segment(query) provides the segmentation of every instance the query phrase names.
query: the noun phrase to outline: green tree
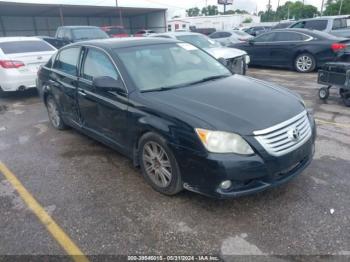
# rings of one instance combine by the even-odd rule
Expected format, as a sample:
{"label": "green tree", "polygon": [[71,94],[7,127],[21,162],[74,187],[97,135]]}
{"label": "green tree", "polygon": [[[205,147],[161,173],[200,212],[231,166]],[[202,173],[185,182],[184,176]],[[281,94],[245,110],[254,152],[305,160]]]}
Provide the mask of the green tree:
{"label": "green tree", "polygon": [[218,15],[219,11],[218,13],[218,7],[215,5],[208,5],[207,7],[203,7],[202,10],[202,14],[206,16],[209,16]]}
{"label": "green tree", "polygon": [[268,14],[268,11],[261,13],[261,20],[265,22],[268,22],[284,20],[289,18],[290,19],[295,18],[293,19],[311,18],[315,16],[320,14],[315,6],[311,5],[304,5],[303,2],[299,1],[294,2],[288,1],[283,5],[278,7],[276,11],[270,10],[270,14]]}
{"label": "green tree", "polygon": [[[339,13],[341,2],[341,0],[328,0],[326,3],[326,8],[324,12],[324,15],[338,15]],[[345,15],[350,14],[350,0],[343,0],[343,2],[340,15]]]}
{"label": "green tree", "polygon": [[186,10],[187,16],[191,17],[195,16],[199,16],[200,14],[200,9],[197,7],[193,7],[195,8],[191,8]]}
{"label": "green tree", "polygon": [[246,18],[242,23],[252,23],[253,21],[254,20],[250,17]]}

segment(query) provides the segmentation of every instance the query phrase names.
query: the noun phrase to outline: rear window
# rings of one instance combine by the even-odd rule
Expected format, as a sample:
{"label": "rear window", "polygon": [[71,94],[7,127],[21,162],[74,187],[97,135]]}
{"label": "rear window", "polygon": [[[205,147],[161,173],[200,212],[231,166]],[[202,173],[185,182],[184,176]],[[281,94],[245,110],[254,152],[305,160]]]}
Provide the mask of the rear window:
{"label": "rear window", "polygon": [[54,51],[55,49],[45,42],[43,41],[13,41],[9,42],[4,42],[0,43],[0,47],[2,50],[4,54],[26,53],[37,52]]}
{"label": "rear window", "polygon": [[335,19],[333,23],[333,28],[331,29],[336,30],[347,29],[349,27],[350,23],[350,19],[348,18],[338,18],[340,19]]}
{"label": "rear window", "polygon": [[75,40],[81,40],[98,39],[102,39],[109,38],[109,37],[105,32],[98,28],[81,28],[77,29],[74,29],[72,30],[73,34]]}

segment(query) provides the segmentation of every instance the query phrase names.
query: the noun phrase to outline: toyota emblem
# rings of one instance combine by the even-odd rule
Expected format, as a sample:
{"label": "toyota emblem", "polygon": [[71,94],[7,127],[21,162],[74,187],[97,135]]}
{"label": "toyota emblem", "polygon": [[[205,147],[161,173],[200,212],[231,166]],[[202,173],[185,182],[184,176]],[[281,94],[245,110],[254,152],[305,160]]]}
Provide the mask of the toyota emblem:
{"label": "toyota emblem", "polygon": [[300,138],[300,130],[296,127],[294,128],[289,130],[288,133],[288,137],[293,141],[298,141]]}

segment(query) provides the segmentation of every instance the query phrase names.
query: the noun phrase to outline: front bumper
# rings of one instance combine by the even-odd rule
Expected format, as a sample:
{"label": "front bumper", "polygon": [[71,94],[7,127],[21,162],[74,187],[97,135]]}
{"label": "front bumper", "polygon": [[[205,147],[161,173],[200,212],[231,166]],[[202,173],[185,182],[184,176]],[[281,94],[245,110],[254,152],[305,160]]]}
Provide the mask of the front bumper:
{"label": "front bumper", "polygon": [[[278,186],[287,182],[298,175],[311,163],[315,149],[314,142],[315,144],[316,130],[314,122],[312,128],[312,135],[308,141],[295,150],[285,155],[278,157],[274,157],[268,154],[253,137],[246,140],[254,147],[258,153],[252,156],[241,156],[233,154],[200,154],[187,149],[176,148],[173,152],[177,152],[175,156],[179,164],[185,189],[216,198],[232,198],[244,196],[260,192],[270,188]],[[227,191],[220,188],[220,183],[229,179],[233,184]]]}

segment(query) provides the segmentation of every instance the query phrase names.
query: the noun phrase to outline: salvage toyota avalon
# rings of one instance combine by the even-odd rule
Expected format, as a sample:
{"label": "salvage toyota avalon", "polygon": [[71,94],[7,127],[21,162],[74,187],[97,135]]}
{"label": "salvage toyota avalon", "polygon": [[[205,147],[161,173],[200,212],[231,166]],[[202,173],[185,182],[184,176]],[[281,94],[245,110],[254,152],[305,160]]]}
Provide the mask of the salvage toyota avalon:
{"label": "salvage toyota avalon", "polygon": [[316,131],[313,117],[308,112],[301,97],[286,89],[255,79],[231,73],[228,69],[207,53],[190,44],[175,40],[151,38],[147,39],[134,38],[83,42],[64,47],[39,71],[38,78],[39,91],[47,108],[50,121],[55,128],[63,129],[69,125],[115,149],[132,159],[135,166],[140,166],[145,179],[155,190],[167,195],[173,195],[184,189],[219,198],[232,198],[262,191],[287,182],[302,172],[310,163],[313,156]]}

